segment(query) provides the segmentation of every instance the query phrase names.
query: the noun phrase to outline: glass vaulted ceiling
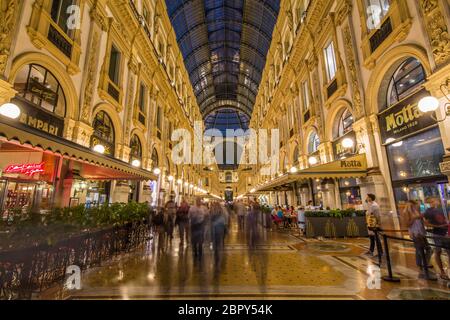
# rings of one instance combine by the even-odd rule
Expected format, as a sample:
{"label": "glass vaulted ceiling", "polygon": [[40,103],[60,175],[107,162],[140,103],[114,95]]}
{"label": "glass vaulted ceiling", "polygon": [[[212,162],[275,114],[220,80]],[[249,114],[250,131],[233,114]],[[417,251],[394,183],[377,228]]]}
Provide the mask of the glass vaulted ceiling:
{"label": "glass vaulted ceiling", "polygon": [[206,129],[216,128],[223,131],[227,129],[247,129],[255,101],[265,64],[266,58],[271,42],[273,30],[277,19],[280,5],[279,0],[166,0],[168,13],[177,36],[177,40],[183,56],[197,100],[205,121]]}

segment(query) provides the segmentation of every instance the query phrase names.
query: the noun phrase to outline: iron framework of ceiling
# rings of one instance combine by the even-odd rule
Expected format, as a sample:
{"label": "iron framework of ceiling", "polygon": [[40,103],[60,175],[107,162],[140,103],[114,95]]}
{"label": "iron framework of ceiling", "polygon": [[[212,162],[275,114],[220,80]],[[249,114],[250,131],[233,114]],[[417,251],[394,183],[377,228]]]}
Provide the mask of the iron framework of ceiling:
{"label": "iron framework of ceiling", "polygon": [[184,62],[190,78],[207,129],[215,128],[224,131],[228,129],[247,129],[256,98],[266,60],[267,53],[270,47],[272,35],[280,7],[280,0],[166,0],[167,10],[176,34],[178,43],[184,58]]}

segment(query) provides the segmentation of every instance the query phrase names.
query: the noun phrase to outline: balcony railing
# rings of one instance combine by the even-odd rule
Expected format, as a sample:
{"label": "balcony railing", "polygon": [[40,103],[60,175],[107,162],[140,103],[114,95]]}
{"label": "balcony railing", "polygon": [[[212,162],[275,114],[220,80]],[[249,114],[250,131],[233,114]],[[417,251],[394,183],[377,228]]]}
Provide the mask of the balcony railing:
{"label": "balcony railing", "polygon": [[109,83],[108,86],[108,93],[112,98],[118,102],[120,101],[120,91],[111,83]]}
{"label": "balcony railing", "polygon": [[331,82],[327,88],[327,96],[328,98],[332,97],[332,95],[336,92],[338,88],[338,83],[336,78],[333,82]]}
{"label": "balcony railing", "polygon": [[379,30],[370,38],[370,45],[372,53],[382,44],[384,40],[386,40],[393,30],[391,20],[389,17],[381,26]]}
{"label": "balcony railing", "polygon": [[70,58],[71,58],[72,52],[72,45],[61,32],[56,29],[52,24],[50,24],[49,29],[48,36],[48,40],[54,44],[63,54]]}

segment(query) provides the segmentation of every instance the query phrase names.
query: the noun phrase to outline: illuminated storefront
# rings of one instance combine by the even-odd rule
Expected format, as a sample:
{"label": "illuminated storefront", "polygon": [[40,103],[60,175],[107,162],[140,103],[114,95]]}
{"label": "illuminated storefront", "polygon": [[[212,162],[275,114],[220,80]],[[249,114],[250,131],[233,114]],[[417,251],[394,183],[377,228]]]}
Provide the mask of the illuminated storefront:
{"label": "illuminated storefront", "polygon": [[426,209],[424,203],[428,197],[439,197],[445,204],[449,198],[450,189],[447,176],[442,174],[439,166],[443,159],[445,152],[439,128],[431,113],[421,113],[418,107],[418,101],[430,94],[420,85],[426,80],[423,68],[416,59],[411,58],[403,62],[394,73],[388,88],[386,102],[387,107],[379,113],[379,121],[382,140],[385,146],[387,157],[397,209],[402,212],[407,200],[416,200],[420,202],[422,210]]}

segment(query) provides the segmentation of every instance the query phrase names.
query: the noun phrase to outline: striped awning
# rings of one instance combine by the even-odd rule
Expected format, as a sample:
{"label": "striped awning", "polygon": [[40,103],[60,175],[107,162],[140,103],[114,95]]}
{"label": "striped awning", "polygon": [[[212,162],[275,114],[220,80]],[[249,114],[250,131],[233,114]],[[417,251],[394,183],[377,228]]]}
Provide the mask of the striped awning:
{"label": "striped awning", "polygon": [[292,183],[305,181],[309,179],[328,179],[351,178],[359,178],[367,176],[367,162],[365,154],[360,154],[347,158],[309,168],[300,171],[296,173],[287,173],[280,177],[274,179],[267,183],[256,188],[256,191],[287,191],[292,190]]}

